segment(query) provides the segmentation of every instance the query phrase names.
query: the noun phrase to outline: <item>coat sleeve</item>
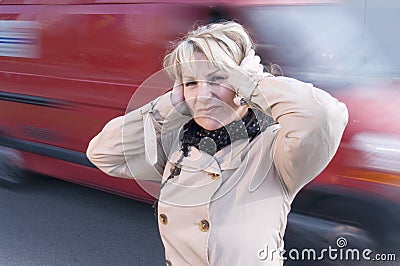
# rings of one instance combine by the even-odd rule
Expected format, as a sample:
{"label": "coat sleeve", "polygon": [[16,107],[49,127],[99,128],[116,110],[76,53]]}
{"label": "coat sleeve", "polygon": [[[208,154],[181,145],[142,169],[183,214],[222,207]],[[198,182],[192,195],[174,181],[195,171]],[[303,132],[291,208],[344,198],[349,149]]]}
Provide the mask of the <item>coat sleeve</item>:
{"label": "coat sleeve", "polygon": [[346,125],[348,121],[348,112],[346,106],[328,93],[315,87],[311,84],[302,82],[295,79],[283,77],[267,77],[260,81],[259,85],[253,93],[251,100],[254,104],[273,117],[281,126],[275,136],[272,152],[274,164],[283,183],[289,198],[293,199],[299,190],[319,174],[328,164],[336,152]]}
{"label": "coat sleeve", "polygon": [[[177,112],[170,101],[170,93],[166,93],[155,100],[123,116],[115,118],[108,122],[100,132],[89,143],[86,153],[89,160],[97,167],[105,173],[111,176],[144,180],[160,181],[166,162],[166,155],[169,152],[170,146],[168,138],[173,138],[173,134],[180,128],[184,116]],[[153,165],[146,160],[146,144],[151,146],[151,142],[155,142],[156,146],[156,150],[151,151],[156,154],[156,161]],[[146,119],[150,119],[150,123],[154,130],[148,131],[145,125]],[[146,136],[152,135],[152,131],[155,132],[154,139],[146,140]],[[168,140],[161,143],[161,135],[162,135]]]}

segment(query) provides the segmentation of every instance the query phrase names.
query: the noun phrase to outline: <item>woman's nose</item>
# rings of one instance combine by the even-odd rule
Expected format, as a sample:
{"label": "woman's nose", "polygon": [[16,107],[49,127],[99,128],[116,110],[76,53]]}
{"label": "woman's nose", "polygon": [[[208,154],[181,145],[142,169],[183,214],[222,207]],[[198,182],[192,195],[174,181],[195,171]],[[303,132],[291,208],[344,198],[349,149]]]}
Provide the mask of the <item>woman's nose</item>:
{"label": "woman's nose", "polygon": [[198,94],[197,96],[202,98],[203,100],[207,101],[212,95],[211,85],[206,81],[202,81],[198,83],[199,88],[198,89]]}

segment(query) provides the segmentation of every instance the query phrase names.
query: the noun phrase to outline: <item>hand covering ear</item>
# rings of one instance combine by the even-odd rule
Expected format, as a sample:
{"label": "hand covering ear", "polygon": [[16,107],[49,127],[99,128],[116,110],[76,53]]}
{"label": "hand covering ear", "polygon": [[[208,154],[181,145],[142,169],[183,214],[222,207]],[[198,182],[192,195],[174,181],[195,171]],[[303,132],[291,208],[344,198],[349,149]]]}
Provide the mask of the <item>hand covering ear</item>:
{"label": "hand covering ear", "polygon": [[174,106],[175,107],[179,105],[180,103],[184,102],[183,84],[177,80],[175,80],[171,93],[171,101]]}
{"label": "hand covering ear", "polygon": [[184,90],[182,82],[175,80],[171,93],[170,97],[172,105],[176,108],[177,111],[183,115],[190,115],[190,111],[185,101],[184,94]]}
{"label": "hand covering ear", "polygon": [[245,71],[249,73],[251,75],[259,75],[263,73],[264,67],[261,63],[261,58],[257,55],[256,55],[254,50],[252,48],[246,55],[244,59],[241,62],[239,66],[241,68]]}
{"label": "hand covering ear", "polygon": [[247,54],[238,67],[232,70],[229,78],[229,82],[236,92],[237,96],[234,100],[236,104],[243,105],[243,102],[249,102],[252,94],[257,86],[259,80],[269,73],[263,73],[264,67],[261,63],[260,57],[256,55],[254,50],[252,48]]}

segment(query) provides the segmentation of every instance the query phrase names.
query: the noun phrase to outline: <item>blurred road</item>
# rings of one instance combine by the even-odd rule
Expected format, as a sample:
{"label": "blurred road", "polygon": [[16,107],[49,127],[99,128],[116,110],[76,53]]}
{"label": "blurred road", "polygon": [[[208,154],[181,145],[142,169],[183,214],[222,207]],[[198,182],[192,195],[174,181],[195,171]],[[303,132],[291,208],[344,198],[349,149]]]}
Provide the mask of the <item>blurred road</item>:
{"label": "blurred road", "polygon": [[27,182],[16,186],[11,186],[0,183],[0,265],[5,266],[68,265],[147,265],[164,265],[164,257],[162,244],[158,231],[157,222],[153,216],[151,205],[124,198],[55,179],[32,175]]}
{"label": "blurred road", "polygon": [[[0,180],[0,266],[62,266],[66,265],[99,266],[140,266],[165,265],[164,252],[157,225],[151,205],[55,179],[37,175],[30,175],[27,182],[17,185],[8,185]],[[297,265],[399,265],[392,262],[380,263],[364,263],[330,261],[326,262],[298,261],[286,261],[285,266]],[[292,237],[291,242],[301,241]]]}

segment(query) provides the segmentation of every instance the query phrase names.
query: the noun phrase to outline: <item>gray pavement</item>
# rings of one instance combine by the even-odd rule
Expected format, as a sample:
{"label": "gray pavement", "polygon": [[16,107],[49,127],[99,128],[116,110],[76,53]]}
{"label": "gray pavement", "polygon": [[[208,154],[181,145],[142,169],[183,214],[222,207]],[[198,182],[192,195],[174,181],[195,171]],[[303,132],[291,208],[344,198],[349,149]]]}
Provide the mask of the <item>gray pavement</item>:
{"label": "gray pavement", "polygon": [[162,243],[158,233],[157,222],[153,216],[151,205],[51,178],[35,175],[29,175],[27,182],[12,186],[0,182],[0,266],[73,265],[165,265]]}

